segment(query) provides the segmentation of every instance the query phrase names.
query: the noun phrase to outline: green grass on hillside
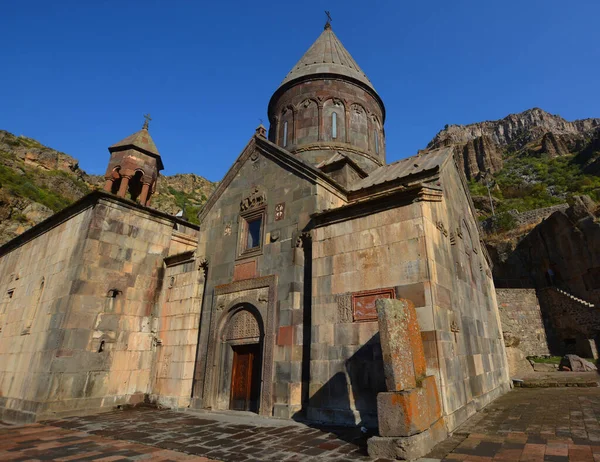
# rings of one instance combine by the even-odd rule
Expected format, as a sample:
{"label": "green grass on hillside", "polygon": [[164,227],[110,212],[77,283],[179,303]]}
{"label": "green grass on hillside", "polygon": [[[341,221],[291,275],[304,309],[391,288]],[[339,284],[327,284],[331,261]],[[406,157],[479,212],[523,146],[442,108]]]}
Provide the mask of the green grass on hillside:
{"label": "green grass on hillside", "polygon": [[[492,196],[500,201],[495,212],[500,213],[515,210],[521,212],[550,206],[566,202],[571,196],[585,194],[600,203],[600,177],[582,173],[580,166],[573,162],[574,155],[551,158],[546,155],[538,157],[523,155],[512,155],[505,160],[504,168],[495,175],[495,182],[497,186],[492,189]],[[487,188],[485,184],[471,181],[469,187],[473,195],[487,195]]]}
{"label": "green grass on hillside", "polygon": [[8,190],[10,194],[16,197],[23,197],[46,206],[56,212],[70,205],[73,201],[53,191],[47,187],[38,183],[43,181],[44,177],[53,176],[65,176],[66,180],[71,181],[76,188],[80,189],[83,193],[87,192],[87,188],[84,184],[78,185],[66,172],[44,172],[42,176],[41,172],[36,172],[37,180],[31,173],[24,169],[24,173],[20,174],[4,165],[0,165],[0,186],[4,189]]}

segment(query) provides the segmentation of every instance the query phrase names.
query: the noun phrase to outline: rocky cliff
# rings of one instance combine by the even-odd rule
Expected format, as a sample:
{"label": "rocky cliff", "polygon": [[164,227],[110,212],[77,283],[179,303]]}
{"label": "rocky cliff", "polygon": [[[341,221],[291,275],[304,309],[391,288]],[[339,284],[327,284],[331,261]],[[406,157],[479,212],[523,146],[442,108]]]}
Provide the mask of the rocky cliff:
{"label": "rocky cliff", "polygon": [[[94,189],[103,187],[103,177],[99,175],[89,175],[79,167],[78,159],[45,146],[33,139],[16,135],[0,130],[0,245],[15,237],[30,227],[42,221],[61,209],[69,205]],[[195,174],[178,174],[171,176],[161,176],[158,183],[157,193],[153,198],[152,207],[167,213],[174,214],[183,209],[186,217],[191,221],[195,220],[198,211],[217,185]]]}
{"label": "rocky cliff", "polygon": [[[570,122],[557,115],[553,115],[536,107],[518,114],[512,114],[500,120],[482,122],[466,125],[448,125],[434,137],[427,146],[428,149],[451,145],[455,146],[458,154],[462,157],[465,173],[468,179],[480,180],[501,170],[507,157],[517,154],[558,156],[577,153],[588,147],[592,139],[599,140],[600,118],[577,120]],[[595,168],[600,168],[597,164]]]}

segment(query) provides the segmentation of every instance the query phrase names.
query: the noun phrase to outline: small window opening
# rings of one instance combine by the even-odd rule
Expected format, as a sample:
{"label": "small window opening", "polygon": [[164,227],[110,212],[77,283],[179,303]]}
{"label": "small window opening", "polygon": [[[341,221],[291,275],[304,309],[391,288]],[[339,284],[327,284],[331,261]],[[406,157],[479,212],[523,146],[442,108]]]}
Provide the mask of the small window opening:
{"label": "small window opening", "polygon": [[286,121],[284,122],[283,131],[283,147],[285,147],[287,146],[288,128],[288,122]]}
{"label": "small window opening", "polygon": [[377,130],[374,130],[375,149],[375,151],[378,155],[379,151],[379,145],[378,134]]}
{"label": "small window opening", "polygon": [[110,298],[116,298],[119,294],[123,293],[120,290],[116,289],[110,289],[107,294],[107,297]]}
{"label": "small window opening", "polygon": [[332,114],[332,137],[333,139],[337,138],[337,115],[334,111]]}
{"label": "small window opening", "polygon": [[105,347],[105,342],[103,339],[100,343],[98,350],[99,353],[103,352]]}
{"label": "small window opening", "polygon": [[261,239],[261,233],[262,217],[259,217],[247,223],[247,231],[246,250],[252,249],[260,247]]}

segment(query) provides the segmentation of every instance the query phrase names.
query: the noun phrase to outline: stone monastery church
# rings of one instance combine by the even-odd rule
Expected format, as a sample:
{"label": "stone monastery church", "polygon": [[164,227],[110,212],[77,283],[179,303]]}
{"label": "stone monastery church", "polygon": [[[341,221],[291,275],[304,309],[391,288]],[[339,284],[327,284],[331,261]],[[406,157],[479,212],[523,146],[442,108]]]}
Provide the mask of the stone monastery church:
{"label": "stone monastery church", "polygon": [[[243,410],[281,418],[379,427],[380,436],[408,436],[430,431],[448,432],[509,388],[508,370],[489,258],[483,245],[466,182],[449,147],[386,164],[385,106],[373,85],[328,25],[275,91],[268,105],[270,128],[259,127],[199,214],[200,226],[155,210],[150,206],[163,163],[147,127],[111,146],[104,191],[95,191],[0,248],[0,418],[7,422],[25,422],[146,402],[179,409]],[[394,410],[390,394],[402,395],[399,409]]]}

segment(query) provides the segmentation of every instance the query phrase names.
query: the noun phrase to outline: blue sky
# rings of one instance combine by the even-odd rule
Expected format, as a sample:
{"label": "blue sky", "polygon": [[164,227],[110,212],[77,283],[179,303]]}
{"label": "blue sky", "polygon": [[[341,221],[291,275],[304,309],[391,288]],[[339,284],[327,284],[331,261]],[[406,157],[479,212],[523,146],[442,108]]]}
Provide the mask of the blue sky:
{"label": "blue sky", "polygon": [[600,4],[597,0],[441,1],[370,1],[340,0],[295,2],[282,0],[252,1],[115,0],[95,1],[68,0],[45,1],[3,1],[0,13],[0,89],[0,129],[28,136],[79,159],[81,167],[90,173],[103,174],[108,160],[107,147],[141,128],[144,113],[152,114],[151,133],[164,159],[166,174],[191,172],[219,181],[245,145],[262,118],[267,125],[266,109],[270,96],[293,65],[320,34],[325,21],[324,9],[331,10],[333,30],[370,78],[387,106],[386,134],[388,162],[415,154],[446,124],[462,124],[495,119],[536,106],[569,119],[600,117]]}

